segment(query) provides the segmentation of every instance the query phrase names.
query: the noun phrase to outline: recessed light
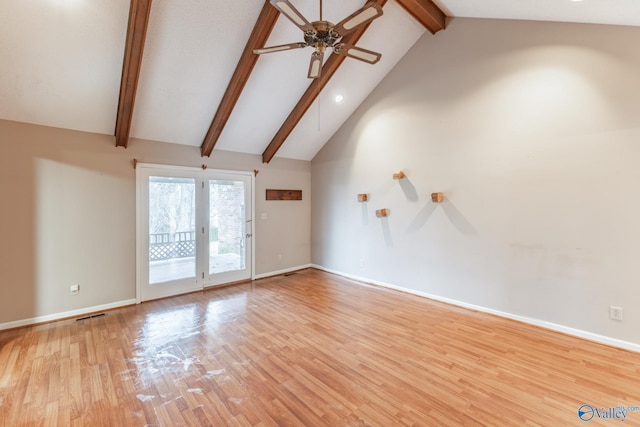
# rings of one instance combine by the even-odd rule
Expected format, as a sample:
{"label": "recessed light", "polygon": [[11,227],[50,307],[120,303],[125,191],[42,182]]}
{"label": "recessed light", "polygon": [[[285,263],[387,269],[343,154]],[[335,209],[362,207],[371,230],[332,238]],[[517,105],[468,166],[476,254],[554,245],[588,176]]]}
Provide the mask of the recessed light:
{"label": "recessed light", "polygon": [[340,94],[339,94],[334,97],[334,102],[337,103],[341,103],[343,101],[344,97]]}

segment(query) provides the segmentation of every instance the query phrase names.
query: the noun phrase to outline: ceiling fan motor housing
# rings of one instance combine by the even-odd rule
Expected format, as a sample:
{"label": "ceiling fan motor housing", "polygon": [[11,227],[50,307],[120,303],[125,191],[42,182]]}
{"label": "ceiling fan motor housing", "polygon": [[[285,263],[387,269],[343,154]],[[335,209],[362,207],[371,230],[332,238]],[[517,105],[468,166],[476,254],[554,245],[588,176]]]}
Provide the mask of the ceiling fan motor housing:
{"label": "ceiling fan motor housing", "polygon": [[333,30],[334,24],[327,21],[315,21],[311,23],[315,30],[305,32],[304,37],[305,42],[308,46],[312,46],[316,48],[333,47],[340,38],[341,37],[337,32]]}

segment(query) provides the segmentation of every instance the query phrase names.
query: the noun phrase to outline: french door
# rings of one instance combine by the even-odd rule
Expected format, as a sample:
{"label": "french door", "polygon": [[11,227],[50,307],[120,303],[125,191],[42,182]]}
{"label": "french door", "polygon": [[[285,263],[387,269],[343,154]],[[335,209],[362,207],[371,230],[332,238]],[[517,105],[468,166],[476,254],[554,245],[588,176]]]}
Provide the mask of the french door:
{"label": "french door", "polygon": [[159,298],[202,289],[210,286],[252,278],[252,241],[253,227],[252,202],[253,198],[252,187],[253,174],[249,173],[143,164],[138,164],[136,169],[137,191],[137,299],[141,301]]}

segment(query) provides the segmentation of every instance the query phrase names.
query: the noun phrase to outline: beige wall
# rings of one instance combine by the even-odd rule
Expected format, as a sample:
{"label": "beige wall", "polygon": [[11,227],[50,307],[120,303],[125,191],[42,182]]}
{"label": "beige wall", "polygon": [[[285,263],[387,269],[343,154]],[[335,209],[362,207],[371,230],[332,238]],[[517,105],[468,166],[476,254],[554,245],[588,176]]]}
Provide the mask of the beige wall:
{"label": "beige wall", "polygon": [[[640,49],[640,28],[515,21],[455,19],[443,33],[423,36],[312,162],[312,262],[329,270],[534,321],[627,343],[640,343],[640,164]],[[623,322],[609,319],[609,305],[624,307]],[[441,205],[430,202],[430,192],[443,191],[446,199]],[[375,209],[390,208],[391,216],[382,220],[375,217]],[[357,193],[370,193],[370,202],[361,205],[355,202]],[[392,174],[403,169],[409,177],[402,182],[392,181]]]}
{"label": "beige wall", "polygon": [[[0,215],[0,324],[11,325],[21,321],[118,303],[135,298],[135,173],[132,162],[134,157],[143,162],[193,166],[207,164],[209,168],[250,171],[257,169],[255,194],[256,230],[254,242],[256,247],[256,274],[261,275],[308,265],[310,260],[310,163],[302,161],[275,159],[269,164],[262,164],[260,156],[215,151],[211,158],[200,158],[199,148],[148,141],[132,140],[128,149],[115,148],[114,137],[6,121],[0,121],[0,142],[2,149],[0,160],[0,196],[2,203]],[[303,202],[267,202],[264,197],[266,188],[302,189]],[[79,295],[69,295],[70,284],[81,284]],[[266,221],[259,218],[262,212],[268,213]]]}

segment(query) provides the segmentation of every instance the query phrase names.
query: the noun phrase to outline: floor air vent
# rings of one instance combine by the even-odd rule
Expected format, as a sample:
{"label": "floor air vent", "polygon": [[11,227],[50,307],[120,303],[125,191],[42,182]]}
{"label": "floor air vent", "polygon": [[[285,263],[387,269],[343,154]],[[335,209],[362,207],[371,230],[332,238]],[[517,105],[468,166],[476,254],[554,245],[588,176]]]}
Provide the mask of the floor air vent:
{"label": "floor air vent", "polygon": [[93,318],[106,316],[106,313],[98,313],[100,314],[95,314],[83,317],[74,320],[77,321],[75,322],[85,320]]}

